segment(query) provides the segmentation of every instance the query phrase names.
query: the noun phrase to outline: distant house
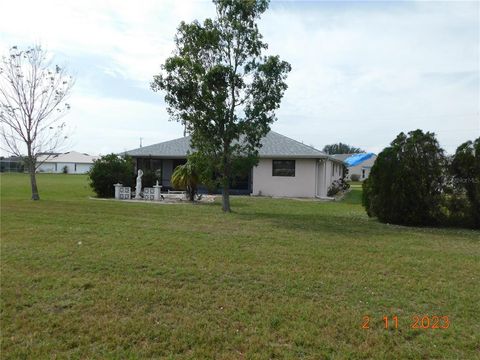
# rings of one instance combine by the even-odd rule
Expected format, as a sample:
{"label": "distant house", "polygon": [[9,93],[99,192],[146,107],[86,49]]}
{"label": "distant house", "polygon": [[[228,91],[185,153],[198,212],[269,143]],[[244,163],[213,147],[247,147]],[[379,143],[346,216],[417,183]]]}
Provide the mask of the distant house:
{"label": "distant house", "polygon": [[358,176],[358,179],[361,181],[365,180],[369,176],[371,168],[373,165],[377,157],[374,153],[360,153],[356,154],[340,154],[332,155],[337,159],[343,161],[347,167],[348,171],[347,179],[351,180],[351,176],[354,175]]}
{"label": "distant house", "polygon": [[88,172],[93,165],[93,163],[98,157],[74,151],[58,154],[44,154],[39,156],[37,162],[40,164],[36,172],[61,173],[66,172],[70,174],[84,174]]}
{"label": "distant house", "polygon": [[[283,197],[326,198],[328,189],[333,181],[342,177],[343,162],[312,147],[272,131],[270,131],[261,141],[262,146],[259,150],[259,163],[243,176],[238,178],[231,186],[231,194],[247,194]],[[193,151],[190,144],[190,137],[185,137],[132,150],[125,152],[134,158],[137,169],[161,172],[161,185],[171,188],[170,179],[175,167],[186,162],[187,153]]]}
{"label": "distant house", "polygon": [[17,156],[3,157],[4,156],[0,157],[0,172],[24,172],[25,170],[25,166],[24,161],[22,157]]}

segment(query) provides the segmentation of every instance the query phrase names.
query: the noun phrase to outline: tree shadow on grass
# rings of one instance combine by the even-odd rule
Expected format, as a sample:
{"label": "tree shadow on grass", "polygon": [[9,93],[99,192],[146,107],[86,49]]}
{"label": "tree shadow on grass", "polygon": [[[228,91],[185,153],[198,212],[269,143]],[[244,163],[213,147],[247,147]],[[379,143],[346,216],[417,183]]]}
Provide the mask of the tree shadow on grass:
{"label": "tree shadow on grass", "polygon": [[246,221],[258,222],[258,221],[270,223],[273,227],[301,233],[320,233],[323,235],[337,235],[351,236],[384,234],[386,230],[385,225],[381,224],[374,220],[361,217],[354,217],[346,215],[329,215],[312,213],[304,214],[295,214],[276,212],[257,212],[253,213],[238,213],[239,217]]}

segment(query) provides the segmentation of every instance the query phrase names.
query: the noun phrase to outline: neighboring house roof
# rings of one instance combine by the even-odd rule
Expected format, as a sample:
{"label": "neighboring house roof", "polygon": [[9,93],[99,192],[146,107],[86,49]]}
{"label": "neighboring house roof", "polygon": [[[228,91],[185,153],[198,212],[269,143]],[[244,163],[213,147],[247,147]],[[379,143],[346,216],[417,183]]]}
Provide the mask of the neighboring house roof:
{"label": "neighboring house roof", "polygon": [[80,153],[75,151],[72,151],[65,153],[51,156],[47,155],[43,155],[39,156],[37,161],[40,163],[44,162],[45,163],[79,163],[90,164],[99,157],[95,156],[92,156],[85,153]]}
{"label": "neighboring house roof", "polygon": [[[270,131],[261,141],[262,146],[259,150],[259,156],[265,158],[324,158],[332,158],[323,152],[273,131]],[[128,155],[136,157],[149,156],[167,158],[185,158],[188,152],[193,152],[190,142],[190,136],[188,136],[152,145],[139,148],[125,152]]]}
{"label": "neighboring house roof", "polygon": [[5,162],[21,162],[25,159],[21,156],[13,156],[5,157],[1,156],[0,159],[0,161]]}
{"label": "neighboring house roof", "polygon": [[336,159],[343,161],[347,158],[351,156],[352,155],[354,154],[332,154],[331,156]]}
{"label": "neighboring house roof", "polygon": [[375,156],[375,154],[373,153],[361,153],[357,154],[354,154],[344,159],[344,161],[347,165],[347,167],[357,166],[358,165],[371,158]]}

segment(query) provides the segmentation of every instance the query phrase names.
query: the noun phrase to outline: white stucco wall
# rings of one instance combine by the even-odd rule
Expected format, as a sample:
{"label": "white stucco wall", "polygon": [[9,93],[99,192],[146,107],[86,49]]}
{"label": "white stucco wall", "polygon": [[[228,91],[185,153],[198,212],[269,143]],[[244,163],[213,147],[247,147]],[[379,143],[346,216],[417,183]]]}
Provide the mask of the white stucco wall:
{"label": "white stucco wall", "polygon": [[260,159],[257,166],[253,168],[253,195],[257,195],[285,197],[315,197],[315,184],[316,159],[296,159],[295,168],[295,177],[272,176],[273,159]]}
{"label": "white stucco wall", "polygon": [[92,164],[81,164],[77,163],[77,169],[75,173],[78,174],[84,174],[88,172],[91,168],[94,165]]}
{"label": "white stucco wall", "polygon": [[75,163],[62,163],[43,163],[38,167],[37,172],[59,173],[63,173],[63,169],[66,165],[69,174],[84,174],[88,172],[93,165],[91,164],[77,163],[75,169]]}
{"label": "white stucco wall", "polygon": [[43,163],[37,168],[37,172],[46,172],[50,173],[55,172],[55,164],[53,163]]}
{"label": "white stucco wall", "polygon": [[343,168],[341,163],[331,161],[329,158],[325,160],[320,160],[318,164],[317,189],[317,196],[322,197],[327,197],[328,189],[334,181],[340,179],[342,176],[342,172]]}

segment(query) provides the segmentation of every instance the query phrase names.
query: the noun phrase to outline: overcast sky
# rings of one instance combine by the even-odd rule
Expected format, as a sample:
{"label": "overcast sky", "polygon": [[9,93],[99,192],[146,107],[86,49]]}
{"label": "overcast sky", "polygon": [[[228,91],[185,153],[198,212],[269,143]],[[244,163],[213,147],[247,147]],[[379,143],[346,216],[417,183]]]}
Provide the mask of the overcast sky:
{"label": "overcast sky", "polygon": [[[388,145],[399,132],[421,129],[435,132],[442,146],[451,153],[462,142],[480,136],[480,115],[479,2],[442,1],[432,2],[376,2],[275,1],[258,24],[269,46],[268,54],[278,54],[293,65],[286,92],[273,130],[321,149],[324,145],[341,141],[376,153]],[[5,54],[12,45],[24,46],[39,42],[53,54],[58,64],[66,63],[77,79],[71,100],[72,110],[65,119],[73,134],[71,149],[92,154],[117,152],[138,147],[140,138],[147,145],[183,136],[182,126],[168,120],[162,93],[153,93],[149,86],[152,76],[160,71],[160,66],[173,50],[173,38],[180,21],[201,20],[214,15],[214,5],[209,1],[104,1],[2,0],[0,7],[0,53]]]}

